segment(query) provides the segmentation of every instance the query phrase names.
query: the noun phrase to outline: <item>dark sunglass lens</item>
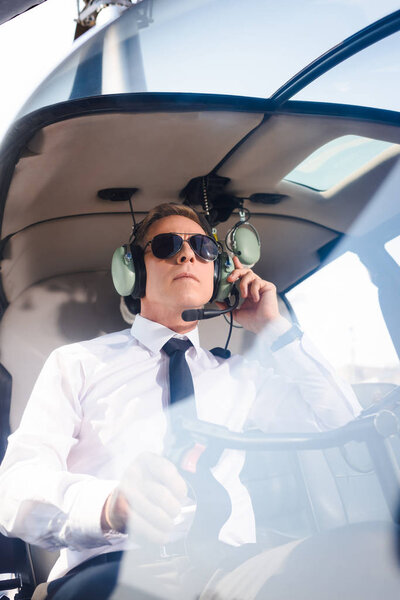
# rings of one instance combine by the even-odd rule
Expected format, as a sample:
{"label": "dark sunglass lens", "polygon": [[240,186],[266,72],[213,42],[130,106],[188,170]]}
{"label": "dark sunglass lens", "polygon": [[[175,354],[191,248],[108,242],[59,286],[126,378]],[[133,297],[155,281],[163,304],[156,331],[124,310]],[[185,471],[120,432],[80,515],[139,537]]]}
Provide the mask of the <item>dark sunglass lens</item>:
{"label": "dark sunglass lens", "polygon": [[170,257],[177,253],[180,249],[182,245],[182,238],[175,234],[168,233],[166,234],[160,234],[155,236],[152,241],[151,246],[153,254],[158,258],[163,259]]}
{"label": "dark sunglass lens", "polygon": [[190,240],[190,244],[196,254],[200,257],[208,261],[213,261],[217,259],[218,253],[218,246],[216,242],[211,238],[201,234],[191,236]]}

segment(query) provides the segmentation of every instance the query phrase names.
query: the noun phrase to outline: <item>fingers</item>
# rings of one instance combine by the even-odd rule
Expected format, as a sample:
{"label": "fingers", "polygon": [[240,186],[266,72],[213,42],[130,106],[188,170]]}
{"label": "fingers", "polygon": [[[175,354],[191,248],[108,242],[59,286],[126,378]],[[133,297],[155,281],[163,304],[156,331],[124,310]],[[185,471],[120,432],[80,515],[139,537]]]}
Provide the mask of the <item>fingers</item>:
{"label": "fingers", "polygon": [[249,298],[256,303],[259,302],[262,293],[267,292],[276,292],[276,286],[270,282],[262,279],[249,268],[242,265],[238,257],[234,256],[233,260],[235,268],[227,278],[231,283],[241,280],[238,285],[242,298]]}
{"label": "fingers", "polygon": [[262,280],[251,271],[249,271],[240,279],[240,289],[241,293],[244,298],[251,298],[254,302],[258,302],[260,298],[260,293],[259,293],[263,283]]}
{"label": "fingers", "polygon": [[[125,486],[118,491],[118,499],[113,505],[110,511],[109,521],[113,528],[125,533],[128,524],[131,535],[138,540],[161,544],[165,543],[174,526],[174,519],[180,512],[181,506],[174,498],[166,488],[153,482],[146,482],[141,485],[137,483],[135,488]],[[123,511],[125,516],[122,516],[121,505],[128,507]]]}
{"label": "fingers", "polygon": [[[180,510],[180,504],[176,509],[172,504],[168,505],[168,500],[158,502],[153,500],[156,498],[156,490],[149,490],[151,484],[147,483],[144,490],[139,489],[135,490],[131,490],[127,498],[129,504],[132,510],[132,514],[136,514],[152,525],[152,527],[162,532],[168,532],[172,530],[173,526],[173,520]],[[167,495],[167,490],[160,488],[159,492],[161,496]]]}
{"label": "fingers", "polygon": [[148,452],[144,452],[138,457],[139,463],[145,470],[144,475],[148,474],[149,478],[154,479],[164,486],[173,494],[180,504],[186,497],[188,492],[186,482],[180,474],[174,464],[165,458],[161,456]]}
{"label": "fingers", "polygon": [[238,257],[236,255],[234,256],[233,257],[233,262],[235,266],[236,269],[244,268]]}
{"label": "fingers", "polygon": [[129,528],[131,535],[135,538],[161,544],[164,543],[174,526],[174,521],[181,511],[183,503],[187,496],[187,485],[173,464],[165,458],[149,452],[145,452],[138,456],[127,469],[117,491],[119,496],[118,501],[113,504],[111,521],[118,523],[121,518],[121,497],[126,500],[128,507],[128,514],[125,519],[125,524],[129,519]]}
{"label": "fingers", "polygon": [[180,504],[168,497],[168,490],[157,484],[146,482],[142,489],[139,484],[136,489],[118,488],[115,501],[111,500],[108,520],[111,527],[125,533],[129,523],[129,531],[134,538],[141,541],[146,541],[161,544],[165,543],[174,526],[174,519],[180,512]]}
{"label": "fingers", "polygon": [[265,289],[265,285],[268,283],[263,280],[250,269],[246,268],[237,268],[228,277],[229,281],[234,282],[239,281],[238,287],[239,287],[242,298],[251,298],[254,302],[258,302],[260,299],[260,292]]}
{"label": "fingers", "polygon": [[233,317],[237,323],[246,329],[256,334],[262,331],[268,323],[280,317],[276,286],[272,283],[261,278],[257,275],[249,268],[242,265],[237,257],[233,257],[233,261],[235,268],[227,278],[228,282],[236,284],[240,292],[243,302],[233,313]]}
{"label": "fingers", "polygon": [[160,506],[163,510],[172,520],[176,518],[181,511],[182,505],[171,492],[168,488],[156,482],[148,481],[144,483],[143,493],[149,502],[156,506]]}
{"label": "fingers", "polygon": [[161,529],[153,522],[144,517],[136,511],[132,509],[129,520],[129,530],[137,541],[143,541],[161,545],[167,543],[169,533],[172,529],[172,527],[165,529]]}

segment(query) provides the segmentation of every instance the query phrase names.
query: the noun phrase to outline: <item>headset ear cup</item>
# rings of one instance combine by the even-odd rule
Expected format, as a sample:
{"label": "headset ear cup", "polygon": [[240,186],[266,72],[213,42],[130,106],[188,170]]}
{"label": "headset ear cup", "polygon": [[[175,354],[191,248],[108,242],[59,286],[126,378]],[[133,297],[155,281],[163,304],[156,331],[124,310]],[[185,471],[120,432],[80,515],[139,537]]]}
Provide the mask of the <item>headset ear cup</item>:
{"label": "headset ear cup", "polygon": [[231,240],[231,246],[237,256],[242,264],[247,267],[251,267],[259,261],[260,257],[260,242],[258,234],[252,225],[247,223],[238,226],[232,233]]}
{"label": "headset ear cup", "polygon": [[119,295],[124,296],[130,296],[135,286],[136,277],[135,268],[130,250],[127,245],[123,245],[115,250],[112,259],[111,268],[111,272],[114,286]]}
{"label": "headset ear cup", "polygon": [[144,297],[145,293],[146,285],[146,272],[144,260],[144,254],[143,250],[140,246],[136,245],[131,245],[131,253],[135,269],[135,275],[136,275],[134,288],[131,293],[132,297],[138,299]]}
{"label": "headset ear cup", "polygon": [[133,246],[123,245],[115,250],[112,259],[111,270],[114,286],[119,295],[124,296],[131,296],[134,298],[139,298],[143,297],[145,293],[146,277],[146,273],[144,263],[143,250],[138,246]]}
{"label": "headset ear cup", "polygon": [[213,292],[211,297],[209,301],[210,303],[214,301],[216,298],[219,284],[221,267],[220,258],[221,255],[218,255],[217,259],[214,261],[214,265],[213,286]]}
{"label": "headset ear cup", "polygon": [[226,252],[219,253],[219,255],[214,264],[214,285],[213,294],[209,302],[218,301],[222,302],[230,296],[233,286],[233,284],[227,281],[227,277],[235,268],[232,260]]}

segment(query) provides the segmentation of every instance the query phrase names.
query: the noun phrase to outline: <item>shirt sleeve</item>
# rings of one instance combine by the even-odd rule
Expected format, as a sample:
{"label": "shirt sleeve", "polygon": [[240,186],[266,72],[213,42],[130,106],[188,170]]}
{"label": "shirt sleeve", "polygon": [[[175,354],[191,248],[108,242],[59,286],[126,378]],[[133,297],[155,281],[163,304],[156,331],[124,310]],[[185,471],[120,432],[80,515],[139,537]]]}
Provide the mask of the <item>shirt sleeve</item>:
{"label": "shirt sleeve", "polygon": [[290,342],[272,353],[271,346],[291,325],[283,318],[270,325],[257,337],[251,354],[263,367],[257,395],[250,414],[248,425],[272,432],[280,432],[323,431],[341,426],[353,419],[360,413],[361,407],[350,385],[338,376],[331,365],[327,362],[313,344],[306,334]]}
{"label": "shirt sleeve", "polygon": [[102,480],[89,475],[68,472],[68,455],[72,447],[77,443],[82,413],[80,398],[84,383],[84,374],[81,364],[69,346],[54,351],[47,360],[35,385],[18,430],[10,436],[7,452],[0,469],[0,530],[3,534],[19,537],[30,543],[51,549],[67,546],[75,550],[112,544],[115,538],[120,540],[120,535],[103,535],[100,523],[102,507],[108,495],[116,486],[118,482],[111,480]]}

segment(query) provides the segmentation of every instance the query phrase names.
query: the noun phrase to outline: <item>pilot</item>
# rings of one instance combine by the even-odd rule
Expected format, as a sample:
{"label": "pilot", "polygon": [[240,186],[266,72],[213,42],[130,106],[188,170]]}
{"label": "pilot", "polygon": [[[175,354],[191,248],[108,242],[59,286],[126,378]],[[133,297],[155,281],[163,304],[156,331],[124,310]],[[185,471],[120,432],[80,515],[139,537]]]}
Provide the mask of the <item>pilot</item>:
{"label": "pilot", "polygon": [[[157,206],[149,212],[136,233],[135,244],[142,247],[146,274],[145,294],[132,328],[59,348],[50,355],[36,383],[18,430],[10,436],[7,454],[1,468],[1,488],[0,529],[3,534],[18,537],[48,549],[61,549],[60,556],[51,572],[45,597],[60,600],[75,598],[108,598],[116,579],[122,550],[145,554],[149,548],[169,546],[185,534],[184,508],[190,517],[190,502],[187,484],[175,465],[162,452],[168,425],[168,408],[175,394],[172,362],[189,375],[188,389],[193,389],[197,418],[238,431],[256,427],[268,432],[295,431],[321,431],[340,426],[357,416],[360,408],[348,385],[339,380],[305,335],[286,335],[292,326],[279,312],[275,286],[241,265],[237,256],[229,280],[237,284],[244,302],[233,314],[236,322],[257,336],[252,357],[217,357],[200,346],[197,323],[182,320],[182,310],[203,306],[213,294],[214,261],[219,251],[200,215],[187,206],[170,203]],[[251,500],[240,479],[245,453],[232,449],[223,453],[212,473],[231,497],[231,513],[220,532],[219,541],[225,548],[255,543],[255,526]],[[166,564],[158,560],[161,571]],[[274,368],[269,364],[272,353]]]}

